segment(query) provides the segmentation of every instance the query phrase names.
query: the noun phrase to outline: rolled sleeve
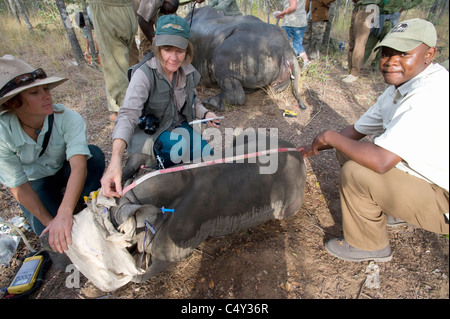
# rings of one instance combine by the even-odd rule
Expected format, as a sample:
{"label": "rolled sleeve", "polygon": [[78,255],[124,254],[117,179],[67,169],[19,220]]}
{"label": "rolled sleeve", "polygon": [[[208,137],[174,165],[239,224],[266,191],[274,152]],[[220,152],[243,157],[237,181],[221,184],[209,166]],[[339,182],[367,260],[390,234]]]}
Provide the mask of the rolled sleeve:
{"label": "rolled sleeve", "polygon": [[130,81],[124,101],[124,105],[119,109],[118,116],[116,120],[115,127],[112,135],[112,139],[122,139],[129,145],[138,122],[138,118],[142,115],[142,111],[145,103],[149,97],[150,85],[148,78],[142,70],[137,69]]}
{"label": "rolled sleeve", "polygon": [[198,119],[202,119],[203,115],[208,111],[210,110],[206,109],[198,97],[196,97],[194,102],[195,114],[196,118]]}
{"label": "rolled sleeve", "polygon": [[66,144],[66,160],[69,160],[72,156],[77,155],[86,155],[88,159],[92,156],[89,150],[86,137],[86,126],[84,121],[82,117],[77,113],[71,110],[67,109],[61,114],[64,118],[61,122],[61,129],[64,140]]}
{"label": "rolled sleeve", "polygon": [[163,2],[162,0],[141,0],[140,3],[139,8],[138,8],[136,13],[140,16],[146,21],[147,21],[148,23],[151,18],[155,17],[158,11],[161,7]]}
{"label": "rolled sleeve", "polygon": [[7,187],[14,188],[26,183],[28,179],[24,171],[22,164],[17,156],[5,142],[1,139],[0,146],[0,182]]}

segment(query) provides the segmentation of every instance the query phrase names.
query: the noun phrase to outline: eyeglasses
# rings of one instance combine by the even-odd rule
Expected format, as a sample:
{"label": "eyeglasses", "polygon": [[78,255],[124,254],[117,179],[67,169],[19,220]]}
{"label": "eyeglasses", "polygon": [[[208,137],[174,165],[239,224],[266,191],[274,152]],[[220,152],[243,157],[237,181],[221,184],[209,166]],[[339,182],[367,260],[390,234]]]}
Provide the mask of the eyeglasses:
{"label": "eyeglasses", "polygon": [[43,79],[47,77],[47,76],[43,69],[39,68],[34,71],[29,73],[22,74],[14,78],[1,88],[0,93],[0,97],[2,97],[8,93],[19,87],[33,83],[36,79]]}

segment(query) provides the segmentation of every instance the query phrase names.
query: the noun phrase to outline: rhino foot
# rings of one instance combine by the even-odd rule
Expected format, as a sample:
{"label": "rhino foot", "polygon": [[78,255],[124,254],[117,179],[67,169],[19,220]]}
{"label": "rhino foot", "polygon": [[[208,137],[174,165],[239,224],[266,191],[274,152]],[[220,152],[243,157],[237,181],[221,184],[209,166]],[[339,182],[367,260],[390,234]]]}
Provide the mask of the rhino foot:
{"label": "rhino foot", "polygon": [[214,96],[213,97],[203,100],[202,102],[206,108],[211,109],[209,110],[225,111],[225,104],[224,100],[223,93],[221,93]]}
{"label": "rhino foot", "polygon": [[298,106],[300,109],[305,110],[306,109],[306,105],[304,104],[302,100],[298,100],[299,103]]}
{"label": "rhino foot", "polygon": [[153,277],[157,275],[161,272],[167,270],[170,266],[176,264],[173,262],[169,262],[156,259],[152,256],[152,261],[151,263],[144,274],[133,277],[132,281],[138,283],[142,283]]}

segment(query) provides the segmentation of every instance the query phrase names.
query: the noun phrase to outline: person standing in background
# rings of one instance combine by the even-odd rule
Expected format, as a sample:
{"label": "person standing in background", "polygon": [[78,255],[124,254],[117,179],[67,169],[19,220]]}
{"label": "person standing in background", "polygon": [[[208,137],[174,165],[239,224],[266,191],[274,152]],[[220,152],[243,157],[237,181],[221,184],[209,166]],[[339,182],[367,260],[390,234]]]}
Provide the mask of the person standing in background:
{"label": "person standing in background", "polygon": [[103,68],[106,90],[108,109],[111,113],[109,119],[114,122],[118,112],[123,103],[128,85],[128,81],[127,72],[130,66],[138,62],[136,55],[135,61],[130,61],[130,53],[136,45],[135,40],[138,25],[136,16],[133,5],[132,0],[89,0],[89,4],[91,9],[94,28],[96,32],[98,46]]}
{"label": "person standing in background", "polygon": [[336,0],[306,0],[305,9],[307,13],[308,23],[305,33],[303,44],[310,59],[318,59],[320,56],[320,50],[323,42],[324,32],[324,28],[326,23],[329,19],[329,11],[330,5]]}
{"label": "person standing in background", "polygon": [[212,0],[207,4],[210,6],[220,13],[226,16],[242,16],[242,13],[239,8],[236,2],[236,0]]}
{"label": "person standing in background", "polygon": [[343,77],[342,82],[351,83],[357,81],[360,75],[364,54],[366,42],[370,32],[370,30],[375,22],[376,21],[370,21],[374,14],[368,7],[370,5],[377,5],[380,0],[352,0],[354,3],[354,8],[352,13],[351,24],[349,32],[348,57],[348,66],[349,74]]}
{"label": "person standing in background", "polygon": [[305,6],[305,0],[284,0],[284,10],[280,12],[275,12],[275,18],[279,19],[283,19],[282,27],[285,31],[289,40],[293,39],[292,40],[293,46],[294,51],[298,58],[303,61],[303,67],[307,66],[310,62],[308,58],[307,54],[302,44],[303,42],[303,38],[306,28],[307,24]]}

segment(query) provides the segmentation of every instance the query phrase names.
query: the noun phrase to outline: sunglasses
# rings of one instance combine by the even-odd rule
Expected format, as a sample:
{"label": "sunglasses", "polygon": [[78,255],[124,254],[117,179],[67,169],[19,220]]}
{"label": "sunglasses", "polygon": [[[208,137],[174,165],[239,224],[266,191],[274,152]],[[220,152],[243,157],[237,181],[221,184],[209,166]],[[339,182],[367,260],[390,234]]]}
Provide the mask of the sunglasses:
{"label": "sunglasses", "polygon": [[32,83],[37,79],[43,79],[47,77],[47,76],[43,69],[39,68],[34,71],[29,73],[22,74],[14,78],[1,88],[0,93],[0,97],[2,97],[8,93],[19,87],[27,85]]}

